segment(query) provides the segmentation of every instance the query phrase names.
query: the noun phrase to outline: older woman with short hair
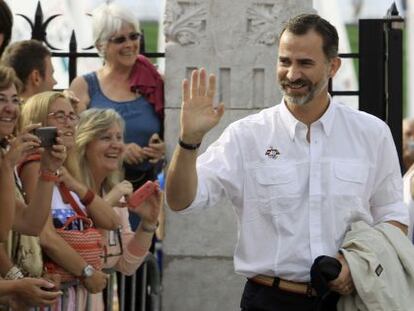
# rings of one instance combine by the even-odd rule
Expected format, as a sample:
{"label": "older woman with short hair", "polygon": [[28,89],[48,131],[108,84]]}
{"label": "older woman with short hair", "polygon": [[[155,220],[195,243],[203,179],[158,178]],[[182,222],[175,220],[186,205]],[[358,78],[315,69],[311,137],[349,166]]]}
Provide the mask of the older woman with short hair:
{"label": "older woman with short hair", "polygon": [[[78,111],[82,111],[88,108],[111,108],[118,112],[125,121],[125,136],[126,150],[124,156],[125,173],[126,179],[132,183],[135,189],[148,180],[155,180],[158,168],[157,163],[162,162],[165,154],[165,145],[162,141],[164,94],[162,78],[149,60],[142,55],[139,55],[141,33],[138,21],[132,12],[114,3],[108,4],[104,3],[92,12],[93,35],[96,48],[104,60],[104,65],[96,71],[74,79],[70,87],[79,99]],[[137,220],[133,220],[133,226],[137,226]]]}
{"label": "older woman with short hair", "polygon": [[[112,2],[102,4],[92,12],[92,18],[93,38],[95,46],[103,60],[103,66],[95,71],[74,79],[69,88],[79,99],[76,110],[81,111],[90,108],[111,108],[118,112],[125,121],[125,130],[124,134],[125,148],[123,163],[125,171],[125,179],[130,182],[135,190],[149,180],[155,180],[163,165],[165,153],[165,145],[163,141],[164,101],[164,84],[163,79],[149,59],[140,54],[140,47],[141,32],[138,20],[133,11]],[[132,293],[132,279],[126,277],[126,295],[127,299],[139,293]],[[133,231],[138,227],[139,219],[138,215],[131,213],[129,220]]]}

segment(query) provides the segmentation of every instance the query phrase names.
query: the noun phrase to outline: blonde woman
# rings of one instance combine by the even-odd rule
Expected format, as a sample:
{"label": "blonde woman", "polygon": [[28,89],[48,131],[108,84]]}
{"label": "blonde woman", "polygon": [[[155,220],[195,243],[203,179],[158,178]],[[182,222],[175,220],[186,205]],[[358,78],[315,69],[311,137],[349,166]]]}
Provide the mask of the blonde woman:
{"label": "blonde woman", "polygon": [[[53,126],[63,133],[63,142],[67,149],[68,157],[59,173],[57,183],[63,183],[71,192],[73,198],[76,202],[92,219],[97,227],[112,230],[118,228],[120,224],[119,218],[110,205],[79,181],[80,177],[79,168],[75,154],[75,126],[79,119],[72,106],[62,93],[56,92],[45,92],[32,96],[24,105],[22,111],[21,125],[25,126],[28,122],[37,122],[45,126]],[[86,294],[85,288],[91,293],[96,293],[101,291],[106,287],[107,275],[91,266],[57,233],[55,228],[63,226],[67,219],[75,214],[70,204],[64,201],[58,187],[55,185],[52,202],[52,213],[40,237],[40,243],[45,254],[54,262],[72,274],[80,279],[82,285],[77,288],[72,288],[67,291],[67,310],[76,308],[74,303],[77,294],[81,309],[85,302],[84,298]],[[19,170],[23,186],[29,200],[33,194],[34,185],[38,182],[36,173],[39,164],[36,158],[30,158],[21,165]]]}
{"label": "blonde woman", "polygon": [[[94,191],[104,197],[111,205],[116,206],[125,205],[119,202],[132,193],[132,185],[126,181],[120,181],[122,160],[122,156],[125,149],[123,140],[124,122],[118,113],[111,109],[96,109],[92,108],[81,114],[76,133],[76,150],[81,169],[82,180]],[[103,231],[106,245],[105,268],[114,268],[123,274],[130,275],[134,273],[141,264],[151,244],[153,235],[157,227],[157,221],[161,206],[161,193],[158,189],[147,201],[131,211],[138,214],[142,220],[135,233],[131,231],[128,219],[129,213],[127,208],[113,207],[122,220],[122,228],[120,233],[115,231]],[[94,299],[94,309],[99,310],[103,299]]]}

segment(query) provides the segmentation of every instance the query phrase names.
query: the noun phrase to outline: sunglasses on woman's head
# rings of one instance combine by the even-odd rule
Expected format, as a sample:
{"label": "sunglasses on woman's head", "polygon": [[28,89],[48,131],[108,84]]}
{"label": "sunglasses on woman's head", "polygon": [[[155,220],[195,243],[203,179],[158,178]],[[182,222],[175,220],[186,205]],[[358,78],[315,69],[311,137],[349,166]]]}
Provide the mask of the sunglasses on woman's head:
{"label": "sunglasses on woman's head", "polygon": [[141,36],[141,34],[137,32],[133,32],[131,33],[130,33],[126,36],[122,35],[120,36],[116,36],[109,39],[108,40],[109,42],[117,44],[121,44],[125,42],[129,39],[129,40],[134,41],[139,40]]}

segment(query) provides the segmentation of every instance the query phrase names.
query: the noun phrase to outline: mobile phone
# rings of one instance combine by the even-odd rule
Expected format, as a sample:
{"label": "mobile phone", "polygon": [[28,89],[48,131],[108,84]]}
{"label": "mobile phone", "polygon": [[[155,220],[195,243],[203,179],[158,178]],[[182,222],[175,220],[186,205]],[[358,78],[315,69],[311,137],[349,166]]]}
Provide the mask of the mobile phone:
{"label": "mobile phone", "polygon": [[156,185],[155,183],[151,181],[147,181],[147,182],[135,191],[129,198],[127,202],[128,202],[128,206],[135,208],[139,206],[141,204],[149,197],[154,193],[156,189]]}
{"label": "mobile phone", "polygon": [[49,148],[56,143],[57,132],[57,128],[55,127],[42,127],[34,129],[33,133],[41,140],[40,147]]}

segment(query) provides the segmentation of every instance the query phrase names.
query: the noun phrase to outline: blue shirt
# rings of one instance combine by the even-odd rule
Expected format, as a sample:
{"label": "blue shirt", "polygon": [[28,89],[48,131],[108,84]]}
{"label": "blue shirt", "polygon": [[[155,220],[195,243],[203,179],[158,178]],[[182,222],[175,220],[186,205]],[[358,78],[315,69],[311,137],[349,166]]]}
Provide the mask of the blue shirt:
{"label": "blue shirt", "polygon": [[[125,143],[135,143],[142,147],[148,146],[148,142],[151,136],[155,133],[160,133],[161,129],[161,122],[155,111],[154,106],[151,104],[142,96],[133,100],[120,102],[114,101],[107,97],[102,91],[100,87],[96,72],[92,72],[83,76],[87,83],[90,100],[89,108],[111,108],[118,112],[121,115],[125,122],[125,126],[124,139]],[[142,171],[147,171],[153,166],[148,162],[144,162],[143,164],[135,166],[134,169]]]}

